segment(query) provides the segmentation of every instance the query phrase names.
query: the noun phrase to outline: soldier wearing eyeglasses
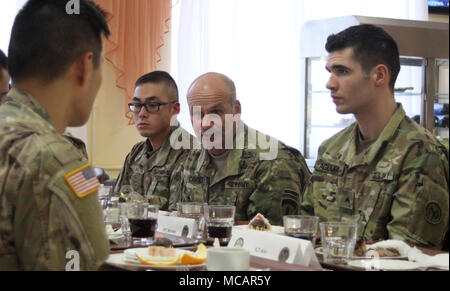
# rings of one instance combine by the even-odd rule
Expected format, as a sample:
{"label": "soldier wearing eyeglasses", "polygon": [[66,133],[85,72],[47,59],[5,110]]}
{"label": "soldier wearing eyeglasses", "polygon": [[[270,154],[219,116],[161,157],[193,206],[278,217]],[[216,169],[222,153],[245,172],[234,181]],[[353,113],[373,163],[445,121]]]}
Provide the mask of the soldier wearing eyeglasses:
{"label": "soldier wearing eyeglasses", "polygon": [[[161,209],[167,209],[170,196],[170,189],[172,184],[177,182],[172,175],[173,169],[183,161],[188,149],[192,146],[193,136],[180,127],[170,125],[178,122],[173,122],[180,110],[177,85],[173,79],[167,72],[159,71],[154,71],[139,78],[135,85],[135,93],[132,102],[128,104],[138,131],[141,136],[146,137],[146,140],[136,144],[126,158],[115,187],[115,192],[124,195],[127,199],[136,200],[146,200],[150,203],[159,205]],[[189,141],[181,147],[174,146],[173,142],[183,137]]]}

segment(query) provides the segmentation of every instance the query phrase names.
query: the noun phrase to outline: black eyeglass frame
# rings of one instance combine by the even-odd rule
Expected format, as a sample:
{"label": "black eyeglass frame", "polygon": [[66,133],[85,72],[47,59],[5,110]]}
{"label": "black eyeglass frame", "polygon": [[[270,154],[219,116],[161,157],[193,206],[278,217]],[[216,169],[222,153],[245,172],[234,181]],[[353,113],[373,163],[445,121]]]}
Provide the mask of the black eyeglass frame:
{"label": "black eyeglass frame", "polygon": [[[133,113],[137,113],[141,112],[143,106],[147,112],[150,113],[156,113],[160,111],[160,107],[164,105],[166,105],[178,102],[178,100],[172,100],[174,101],[164,102],[158,102],[138,103],[129,103],[128,106],[131,112]],[[150,105],[157,106],[157,108],[155,111],[151,111],[149,108]],[[131,109],[134,107],[138,108],[135,110]]]}

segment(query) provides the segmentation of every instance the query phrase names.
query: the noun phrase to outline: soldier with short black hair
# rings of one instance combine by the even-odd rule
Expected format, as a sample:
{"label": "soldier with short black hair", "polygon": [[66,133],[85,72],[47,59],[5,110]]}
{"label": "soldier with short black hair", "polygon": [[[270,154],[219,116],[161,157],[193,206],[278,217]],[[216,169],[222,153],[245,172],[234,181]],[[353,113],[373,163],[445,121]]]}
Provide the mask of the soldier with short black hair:
{"label": "soldier with short black hair", "polygon": [[109,30],[105,17],[106,13],[92,1],[80,0],[80,13],[69,15],[66,10],[67,1],[53,0],[29,0],[19,12],[14,21],[8,53],[8,66],[13,83],[13,87],[0,111],[0,270],[97,270],[109,256],[109,242],[106,234],[102,211],[97,194],[100,184],[84,153],[63,135],[66,128],[80,126],[87,122],[102,79],[102,36],[109,36]]}
{"label": "soldier with short black hair", "polygon": [[311,180],[312,186],[301,200],[301,213],[317,215],[323,220],[334,221],[356,221],[358,225],[358,237],[368,241],[398,239],[414,245],[438,249],[442,247],[449,220],[449,176],[448,153],[444,146],[428,131],[406,116],[401,104],[396,103],[394,96],[394,84],[400,69],[399,54],[396,42],[381,28],[371,25],[357,25],[349,28],[335,35],[329,36],[326,47],[329,54],[326,68],[331,74],[326,86],[330,91],[338,113],[345,114],[353,113],[357,122],[338,133],[321,144]]}
{"label": "soldier with short black hair", "polygon": [[[181,127],[177,125],[176,117],[180,111],[180,104],[178,98],[178,90],[175,80],[166,71],[153,71],[142,76],[136,81],[134,97],[129,105],[137,129],[141,136],[145,137],[145,140],[134,145],[131,151],[127,156],[115,186],[115,193],[123,194],[124,198],[131,200],[141,200],[157,205],[164,210],[168,209],[171,193],[174,186],[179,183],[179,179],[174,179],[174,170],[178,165],[183,163],[188,152],[193,147],[194,137]],[[184,137],[186,143],[179,147],[175,144],[178,139]]]}

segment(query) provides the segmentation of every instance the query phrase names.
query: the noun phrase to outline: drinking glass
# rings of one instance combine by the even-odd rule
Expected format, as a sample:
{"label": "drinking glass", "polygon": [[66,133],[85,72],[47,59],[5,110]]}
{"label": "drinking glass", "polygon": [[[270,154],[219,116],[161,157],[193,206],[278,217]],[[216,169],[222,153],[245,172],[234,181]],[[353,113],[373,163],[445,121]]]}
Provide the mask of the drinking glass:
{"label": "drinking glass", "polygon": [[197,227],[195,231],[194,236],[197,240],[203,240],[204,238],[204,205],[208,205],[207,204],[195,202],[181,202],[179,203],[178,204],[178,215],[181,217],[195,219]]}
{"label": "drinking glass", "polygon": [[128,207],[133,203],[119,203],[119,220],[121,227],[122,233],[126,241],[132,240],[131,239],[131,231],[129,222],[128,217]]}
{"label": "drinking glass", "polygon": [[351,257],[353,253],[357,237],[357,222],[320,222],[321,239],[323,251],[323,258],[325,263],[340,264],[346,264]]}
{"label": "drinking glass", "polygon": [[148,245],[152,243],[155,237],[155,233],[157,228],[157,217],[159,209],[159,205],[150,205],[146,202],[135,201],[128,204],[127,207],[128,220],[130,228],[131,234],[132,239],[133,237],[133,242],[137,240],[137,243],[144,245]]}
{"label": "drinking glass", "polygon": [[283,216],[283,220],[285,232],[286,235],[297,238],[304,239],[311,241],[313,247],[315,246],[317,235],[319,223],[319,217],[315,216],[291,215]]}
{"label": "drinking glass", "polygon": [[213,243],[216,238],[218,239],[221,246],[226,246],[229,242],[231,237],[232,229],[233,224],[234,226],[235,210],[235,206],[217,205],[204,205],[204,216],[206,224],[207,234],[207,243]]}

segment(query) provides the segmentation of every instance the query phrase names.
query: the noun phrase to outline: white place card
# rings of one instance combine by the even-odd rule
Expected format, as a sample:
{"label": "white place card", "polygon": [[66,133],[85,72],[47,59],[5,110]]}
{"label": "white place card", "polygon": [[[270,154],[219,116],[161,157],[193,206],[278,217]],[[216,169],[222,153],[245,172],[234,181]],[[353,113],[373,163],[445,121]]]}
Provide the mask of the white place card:
{"label": "white place card", "polygon": [[163,215],[158,215],[158,227],[157,232],[167,233],[173,235],[191,238],[196,234],[196,223],[195,219]]}
{"label": "white place card", "polygon": [[283,262],[322,269],[322,268],[318,260],[311,242],[307,240],[300,239],[267,232],[247,229],[233,229],[232,236],[230,241],[227,247],[241,247],[249,251],[251,255],[273,260]]}

